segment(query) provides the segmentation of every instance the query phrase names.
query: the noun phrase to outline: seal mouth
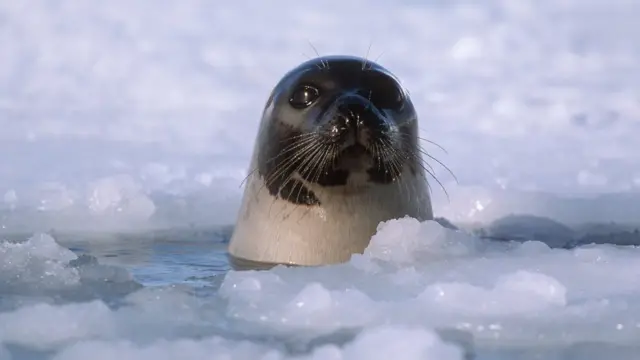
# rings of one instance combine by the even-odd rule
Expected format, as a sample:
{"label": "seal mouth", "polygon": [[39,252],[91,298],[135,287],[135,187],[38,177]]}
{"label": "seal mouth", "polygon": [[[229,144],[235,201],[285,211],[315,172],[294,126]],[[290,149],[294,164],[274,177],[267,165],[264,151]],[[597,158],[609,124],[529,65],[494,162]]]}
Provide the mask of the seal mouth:
{"label": "seal mouth", "polygon": [[370,156],[371,152],[363,145],[359,143],[357,143],[346,147],[341,151],[340,155],[344,156],[345,157],[355,157]]}
{"label": "seal mouth", "polygon": [[363,145],[359,143],[355,143],[355,144],[347,146],[340,151],[338,153],[336,157],[339,163],[350,162],[361,162],[359,163],[365,162],[373,157],[372,152],[368,148]]}
{"label": "seal mouth", "polygon": [[363,171],[370,167],[373,157],[372,152],[363,145],[358,143],[345,147],[341,152],[339,152],[335,160],[336,168],[346,170],[359,171]]}

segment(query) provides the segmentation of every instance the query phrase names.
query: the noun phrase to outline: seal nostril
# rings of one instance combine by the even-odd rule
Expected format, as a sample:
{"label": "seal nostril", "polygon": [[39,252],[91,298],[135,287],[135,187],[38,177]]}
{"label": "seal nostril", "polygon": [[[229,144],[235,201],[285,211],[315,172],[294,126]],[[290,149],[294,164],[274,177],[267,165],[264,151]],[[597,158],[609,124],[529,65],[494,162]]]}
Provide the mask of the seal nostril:
{"label": "seal nostril", "polygon": [[358,97],[354,98],[346,98],[337,108],[337,112],[342,119],[344,126],[351,130],[355,136],[364,131],[369,131],[374,137],[381,136],[387,127],[384,115],[377,110],[368,100]]}

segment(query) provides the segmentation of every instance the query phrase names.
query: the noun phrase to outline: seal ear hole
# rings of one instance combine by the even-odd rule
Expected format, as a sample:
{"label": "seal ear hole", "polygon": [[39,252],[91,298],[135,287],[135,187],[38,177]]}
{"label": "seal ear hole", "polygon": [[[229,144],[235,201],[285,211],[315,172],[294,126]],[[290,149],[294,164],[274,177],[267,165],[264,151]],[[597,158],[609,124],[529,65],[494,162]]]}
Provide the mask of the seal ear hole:
{"label": "seal ear hole", "polygon": [[289,102],[291,106],[297,109],[301,109],[306,108],[312,105],[320,96],[320,92],[318,88],[309,84],[304,84],[297,87],[293,92],[290,97]]}

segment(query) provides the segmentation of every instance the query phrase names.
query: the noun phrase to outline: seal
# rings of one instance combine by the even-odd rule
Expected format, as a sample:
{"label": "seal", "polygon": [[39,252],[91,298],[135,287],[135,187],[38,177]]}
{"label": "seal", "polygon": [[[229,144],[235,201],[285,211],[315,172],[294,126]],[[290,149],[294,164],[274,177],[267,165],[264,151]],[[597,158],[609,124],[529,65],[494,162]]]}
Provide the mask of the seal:
{"label": "seal", "polygon": [[355,56],[322,56],[305,62],[284,75],[272,91],[264,107],[241,205],[228,249],[231,266],[235,269],[269,268],[278,264],[312,266],[347,262],[353,254],[363,252],[382,221],[410,216],[421,221],[434,219],[426,173],[427,169],[422,157],[418,134],[418,116],[409,95],[392,73],[377,63]]}

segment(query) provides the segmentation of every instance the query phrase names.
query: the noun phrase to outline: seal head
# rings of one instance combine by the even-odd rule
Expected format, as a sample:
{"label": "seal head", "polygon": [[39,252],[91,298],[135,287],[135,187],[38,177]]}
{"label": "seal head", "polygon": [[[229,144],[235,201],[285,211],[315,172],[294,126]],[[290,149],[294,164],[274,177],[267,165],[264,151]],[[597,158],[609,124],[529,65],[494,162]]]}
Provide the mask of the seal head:
{"label": "seal head", "polygon": [[381,221],[407,216],[425,220],[433,217],[418,140],[418,120],[414,106],[408,94],[394,75],[378,64],[358,57],[328,56],[308,61],[287,73],[274,88],[265,106],[252,160],[252,166],[238,220],[230,246],[231,257],[260,262],[313,265],[346,261],[353,253],[362,252]]}
{"label": "seal head", "polygon": [[272,195],[296,204],[320,205],[320,200],[301,183],[313,183],[327,188],[346,186],[346,191],[358,191],[375,184],[387,184],[398,181],[405,167],[414,173],[420,161],[417,150],[417,117],[411,100],[395,76],[380,66],[360,58],[340,57],[327,57],[307,62],[287,74],[275,88],[268,102],[264,116],[268,119],[258,158],[258,169]]}

